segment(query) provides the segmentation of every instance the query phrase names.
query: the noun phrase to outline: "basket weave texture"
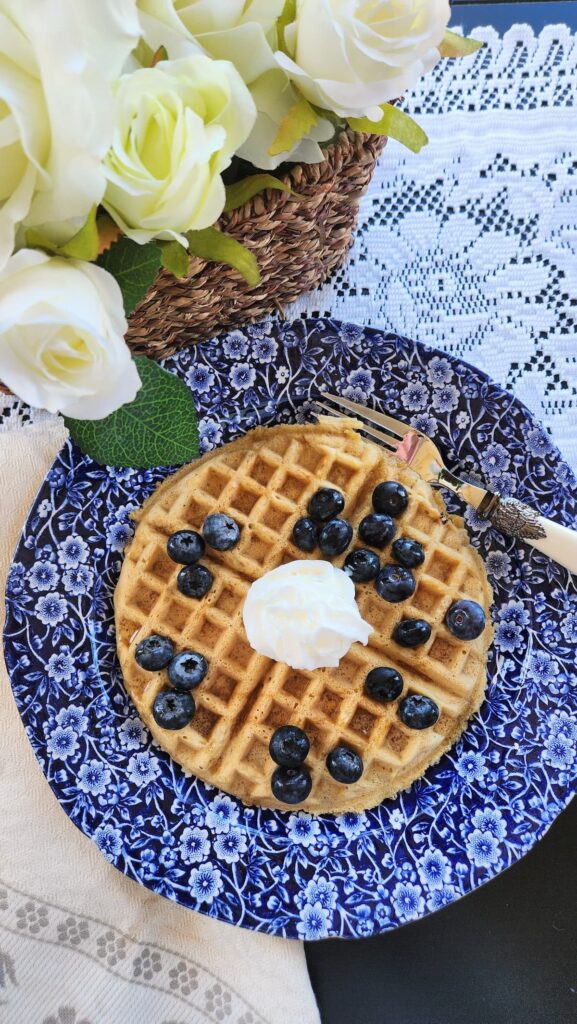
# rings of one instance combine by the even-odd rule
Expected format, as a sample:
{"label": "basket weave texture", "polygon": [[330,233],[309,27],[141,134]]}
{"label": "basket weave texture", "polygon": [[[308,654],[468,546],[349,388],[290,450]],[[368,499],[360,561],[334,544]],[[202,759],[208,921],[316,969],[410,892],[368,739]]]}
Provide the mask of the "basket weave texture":
{"label": "basket weave texture", "polygon": [[237,272],[223,265],[193,258],[187,278],[178,280],[163,270],[130,318],[127,340],[133,350],[157,359],[228,328],[253,321],[276,310],[282,313],[284,305],[319,285],[345,260],[357,219],[359,202],[367,187],[386,141],[384,137],[348,132],[341,133],[326,151],[326,158],[322,163],[296,165],[282,178],[299,197],[274,190],[260,193],[242,207],[221,217],[218,226],[254,252],[259,264],[262,280],[257,286],[249,287]]}

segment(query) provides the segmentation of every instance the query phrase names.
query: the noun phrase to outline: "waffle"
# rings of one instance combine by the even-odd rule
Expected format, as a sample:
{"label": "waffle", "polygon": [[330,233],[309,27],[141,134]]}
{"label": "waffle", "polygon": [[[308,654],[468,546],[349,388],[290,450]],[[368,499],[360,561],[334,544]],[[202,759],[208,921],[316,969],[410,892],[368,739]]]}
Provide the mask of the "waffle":
{"label": "waffle", "polygon": [[[410,785],[453,744],[483,700],[491,626],[474,642],[459,642],[442,624],[449,604],[464,597],[478,601],[488,614],[492,595],[481,559],[469,543],[461,520],[448,516],[440,497],[413,471],[357,432],[355,420],[322,418],[318,425],[282,425],[254,430],[237,441],[207,455],[164,481],[136,515],[136,534],[127,551],[115,596],[118,653],[126,685],[139,713],[156,740],[184,769],[249,804],[286,809],[271,794],[270,781],[274,766],[267,748],[274,729],[286,723],[302,727],[312,744],[307,762],[313,781],[311,794],[302,806],[313,814],[366,810]],[[381,599],[370,582],[355,587],[361,615],[375,628],[366,647],[356,642],[337,667],[299,672],[256,653],[248,644],[242,620],[243,601],[252,582],[277,565],[308,557],[291,542],[292,526],[320,485],[340,488],[346,499],[344,514],[355,528],[371,508],[371,494],[377,482],[397,478],[409,490],[409,507],[397,521],[397,534],[411,537],[423,544],[427,559],[414,573],[418,583],[413,597],[395,605]],[[167,683],[166,672],[143,672],[133,658],[137,643],[152,632],[171,636],[177,650],[190,649],[203,653],[210,664],[207,676],[195,692],[197,711],[189,726],[175,732],[160,728],[151,716],[154,697]],[[199,529],[205,517],[219,510],[232,515],[242,527],[238,546],[224,553],[208,549],[202,560],[214,574],[214,585],[203,600],[188,599],[176,589],[177,566],[166,553],[167,537],[177,529]],[[398,668],[405,681],[404,695],[415,693],[431,696],[442,712],[435,726],[421,731],[406,728],[397,716],[398,702],[382,705],[363,694],[363,682],[371,668],[385,664]],[[325,763],[327,752],[342,742],[362,754],[364,774],[354,785],[340,784],[329,775]],[[429,641],[415,650],[402,648],[391,639],[395,623],[405,617],[424,618],[433,626]]]}

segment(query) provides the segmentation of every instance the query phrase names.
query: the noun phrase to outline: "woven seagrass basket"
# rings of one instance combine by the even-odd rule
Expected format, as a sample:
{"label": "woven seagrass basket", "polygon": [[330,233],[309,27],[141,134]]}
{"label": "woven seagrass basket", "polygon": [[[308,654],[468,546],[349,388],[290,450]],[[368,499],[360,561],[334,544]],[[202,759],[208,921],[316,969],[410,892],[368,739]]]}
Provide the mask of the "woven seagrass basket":
{"label": "woven seagrass basket", "polygon": [[225,329],[253,321],[276,310],[282,313],[284,305],[319,285],[343,262],[350,247],[357,218],[359,201],[366,190],[386,141],[384,137],[348,132],[341,133],[326,151],[326,158],[322,163],[296,165],[282,178],[299,197],[273,190],[260,193],[242,207],[221,217],[218,226],[254,252],[258,261],[262,280],[257,286],[249,287],[237,272],[222,265],[193,258],[187,278],[178,280],[164,270],[131,316],[127,340],[133,350],[157,359]]}

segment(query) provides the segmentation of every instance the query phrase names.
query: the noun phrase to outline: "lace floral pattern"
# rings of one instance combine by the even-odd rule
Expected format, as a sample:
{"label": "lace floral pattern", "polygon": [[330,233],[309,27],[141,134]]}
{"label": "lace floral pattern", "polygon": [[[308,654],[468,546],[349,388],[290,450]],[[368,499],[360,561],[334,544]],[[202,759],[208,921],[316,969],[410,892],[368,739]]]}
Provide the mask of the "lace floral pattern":
{"label": "lace floral pattern", "polygon": [[577,365],[573,356],[577,314],[577,157],[574,140],[574,121],[577,98],[577,39],[565,26],[549,26],[537,38],[529,26],[515,26],[501,39],[491,27],[473,33],[487,44],[473,59],[441,62],[405,99],[406,109],[419,120],[429,136],[429,146],[417,156],[392,143],[387,146],[361,206],[359,225],[350,261],[323,287],[287,307],[287,317],[321,315],[376,326],[428,343],[473,363],[522,400],[547,427],[572,466],[577,469]]}
{"label": "lace floral pattern", "polygon": [[[66,445],[50,471],[31,512],[8,579],[5,649],[15,697],[31,742],[49,782],[66,812],[112,863],[153,890],[201,912],[242,926],[291,937],[362,936],[390,929],[442,907],[491,878],[531,848],[573,794],[577,777],[577,690],[574,685],[577,650],[577,587],[568,573],[539,553],[493,530],[473,513],[466,513],[472,539],[485,560],[494,588],[495,640],[490,652],[487,699],[458,744],[409,789],[367,813],[332,817],[254,809],[184,774],[139,725],[123,687],[115,652],[112,598],[131,524],[129,516],[167,471],[104,470]],[[283,325],[259,325],[179,355],[167,364],[194,390],[201,411],[200,434],[204,451],[232,439],[258,423],[307,419],[313,397],[324,389],[353,394],[418,425],[425,417],[451,468],[475,475],[503,493],[512,493],[568,526],[577,516],[577,481],[531,413],[479,371],[442,353],[373,329],[315,320]],[[154,978],[161,961],[147,947],[131,962],[135,977]],[[45,928],[35,904],[21,907],[22,928]],[[218,1018],[226,1019],[229,1004],[217,989],[208,998]],[[260,354],[265,341],[278,347],[274,364],[263,362]],[[114,954],[106,939],[97,956]],[[179,968],[173,983],[183,984]]]}

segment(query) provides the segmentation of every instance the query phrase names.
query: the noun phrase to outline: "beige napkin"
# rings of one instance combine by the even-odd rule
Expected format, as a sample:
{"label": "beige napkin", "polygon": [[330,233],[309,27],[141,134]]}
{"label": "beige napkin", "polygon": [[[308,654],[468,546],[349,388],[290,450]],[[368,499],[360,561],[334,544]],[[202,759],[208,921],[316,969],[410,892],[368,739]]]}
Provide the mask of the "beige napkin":
{"label": "beige napkin", "polygon": [[[9,686],[4,664],[0,659],[0,1016],[1,1024],[206,1024],[321,1024],[308,976],[302,944],[234,928],[184,909],[130,881],[106,861],[95,845],[73,826],[51,793],[27,740]],[[42,423],[0,433],[0,591],[3,597],[5,577],[26,513],[52,460],[66,437],[60,421],[49,417]]]}

